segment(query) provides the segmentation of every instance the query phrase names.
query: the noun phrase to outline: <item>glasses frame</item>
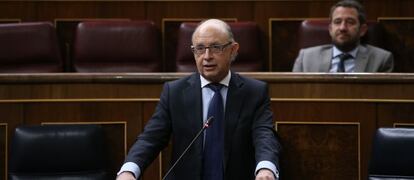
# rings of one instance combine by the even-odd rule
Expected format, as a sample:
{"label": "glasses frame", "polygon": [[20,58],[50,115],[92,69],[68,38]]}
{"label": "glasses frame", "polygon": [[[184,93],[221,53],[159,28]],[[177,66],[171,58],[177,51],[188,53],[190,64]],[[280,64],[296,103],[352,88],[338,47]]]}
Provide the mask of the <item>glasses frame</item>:
{"label": "glasses frame", "polygon": [[[211,54],[212,53],[214,54],[217,53],[222,53],[226,47],[232,44],[233,42],[230,41],[230,42],[224,44],[218,45],[203,46],[199,46],[199,47],[204,49],[200,50],[196,50],[196,46],[192,45],[191,44],[191,49],[194,54],[199,55],[205,54],[206,50],[209,49]],[[214,49],[216,49],[212,51],[212,48]]]}

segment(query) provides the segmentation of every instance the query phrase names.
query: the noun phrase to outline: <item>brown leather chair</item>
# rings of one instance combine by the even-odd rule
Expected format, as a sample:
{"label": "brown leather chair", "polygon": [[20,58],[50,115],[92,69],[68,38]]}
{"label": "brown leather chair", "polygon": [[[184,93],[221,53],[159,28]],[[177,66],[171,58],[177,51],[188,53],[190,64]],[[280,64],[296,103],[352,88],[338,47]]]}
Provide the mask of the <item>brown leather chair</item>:
{"label": "brown leather chair", "polygon": [[[308,20],[304,20],[301,24],[300,29],[299,27],[298,46],[300,48],[305,48],[319,45],[328,44],[332,43],[328,28],[330,21],[329,19],[310,19]],[[361,39],[361,43],[363,44],[367,43],[376,46],[384,48],[385,44],[383,40],[383,35],[384,37],[385,32],[382,26],[379,23],[372,21],[367,22],[368,26],[368,31]]]}
{"label": "brown leather chair", "polygon": [[89,124],[91,125],[48,125],[20,126],[16,128],[11,144],[8,174],[8,180],[17,180],[40,179],[45,180],[68,179],[101,180],[114,179],[116,175],[108,173],[108,148],[106,142],[106,136],[102,127],[98,125]]}
{"label": "brown leather chair", "polygon": [[[235,39],[240,45],[240,47],[237,58],[236,58],[231,67],[233,70],[241,72],[252,71],[265,71],[265,62],[263,54],[263,45],[259,28],[257,24],[253,22],[231,22],[229,24],[232,30]],[[179,30],[177,46],[175,63],[177,72],[189,72],[196,71],[196,68],[194,56],[190,48],[192,44],[192,34],[197,26],[197,23],[182,23]]]}
{"label": "brown leather chair", "polygon": [[63,72],[63,66],[55,29],[51,23],[47,22],[31,22],[29,23],[20,23],[0,24],[0,73],[38,73],[59,72]]}
{"label": "brown leather chair", "polygon": [[160,40],[160,34],[153,22],[149,21],[90,21],[78,23],[73,48],[73,52],[72,67],[75,72],[158,72],[162,71],[161,61],[162,55]]}
{"label": "brown leather chair", "polygon": [[414,160],[413,152],[414,152],[414,128],[379,128],[376,133],[374,139],[371,156],[370,162],[369,173],[369,180],[413,180],[414,178],[413,164]]}

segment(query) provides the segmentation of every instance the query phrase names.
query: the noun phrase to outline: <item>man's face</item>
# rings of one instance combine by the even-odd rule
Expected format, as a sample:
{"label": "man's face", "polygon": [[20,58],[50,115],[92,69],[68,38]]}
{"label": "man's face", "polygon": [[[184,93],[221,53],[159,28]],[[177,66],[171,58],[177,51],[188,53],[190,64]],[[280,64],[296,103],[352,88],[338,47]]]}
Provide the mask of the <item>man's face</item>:
{"label": "man's face", "polygon": [[217,29],[217,27],[211,27],[207,26],[202,28],[194,34],[193,41],[193,45],[194,49],[203,49],[204,46],[209,48],[205,48],[205,52],[198,52],[194,51],[194,55],[196,63],[197,68],[200,74],[205,78],[210,81],[214,82],[218,82],[222,80],[227,74],[230,68],[231,61],[232,57],[236,54],[238,48],[238,44],[234,42],[229,42],[228,34],[221,30]]}
{"label": "man's face", "polygon": [[331,18],[331,22],[329,26],[329,32],[332,39],[334,45],[339,49],[343,51],[347,52],[355,48],[358,44],[361,36],[365,34],[367,30],[367,25],[365,24],[361,25],[358,18],[358,13],[355,8],[343,7],[337,7],[333,12]]}

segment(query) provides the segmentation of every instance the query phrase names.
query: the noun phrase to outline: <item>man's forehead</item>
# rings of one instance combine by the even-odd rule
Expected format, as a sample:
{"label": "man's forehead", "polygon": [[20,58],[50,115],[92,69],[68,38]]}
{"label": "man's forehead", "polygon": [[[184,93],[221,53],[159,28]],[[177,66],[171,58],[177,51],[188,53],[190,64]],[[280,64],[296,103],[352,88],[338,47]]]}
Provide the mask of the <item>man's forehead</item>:
{"label": "man's forehead", "polygon": [[193,41],[194,44],[218,44],[223,42],[227,40],[227,35],[221,31],[216,29],[200,29],[200,31],[197,31],[194,36]]}

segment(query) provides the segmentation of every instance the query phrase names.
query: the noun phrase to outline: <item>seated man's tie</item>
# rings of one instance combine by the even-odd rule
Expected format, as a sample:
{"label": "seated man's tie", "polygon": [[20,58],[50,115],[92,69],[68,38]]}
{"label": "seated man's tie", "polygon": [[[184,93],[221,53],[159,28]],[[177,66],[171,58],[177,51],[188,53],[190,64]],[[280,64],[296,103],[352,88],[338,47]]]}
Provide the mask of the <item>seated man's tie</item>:
{"label": "seated man's tie", "polygon": [[345,69],[345,65],[344,61],[345,61],[349,59],[353,57],[349,54],[343,53],[344,54],[340,54],[339,57],[340,60],[338,64],[337,72],[346,72]]}
{"label": "seated man's tie", "polygon": [[214,91],[214,95],[210,102],[208,109],[208,113],[207,118],[214,117],[213,121],[211,125],[206,131],[205,141],[204,145],[203,164],[203,180],[223,180],[224,172],[223,162],[224,150],[224,109],[223,100],[220,91],[223,85],[216,83],[212,83],[207,86]]}

